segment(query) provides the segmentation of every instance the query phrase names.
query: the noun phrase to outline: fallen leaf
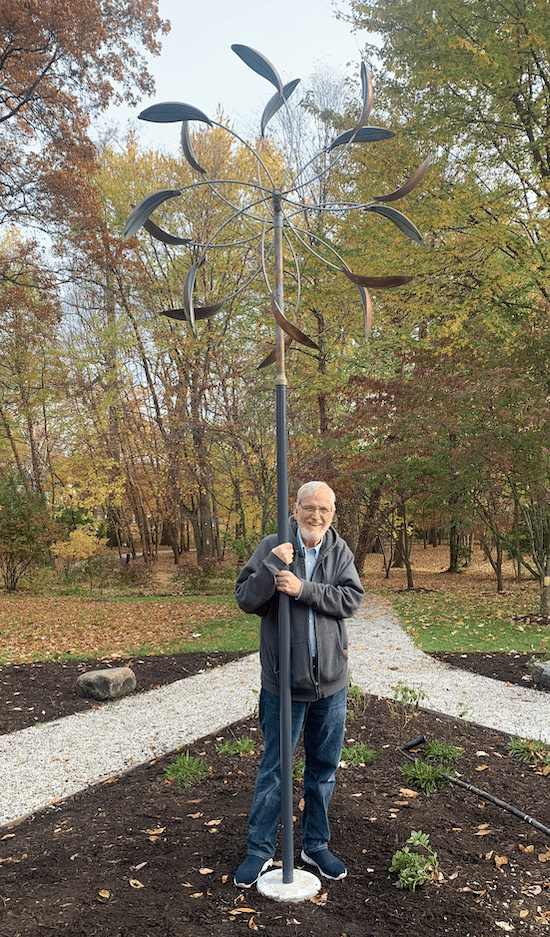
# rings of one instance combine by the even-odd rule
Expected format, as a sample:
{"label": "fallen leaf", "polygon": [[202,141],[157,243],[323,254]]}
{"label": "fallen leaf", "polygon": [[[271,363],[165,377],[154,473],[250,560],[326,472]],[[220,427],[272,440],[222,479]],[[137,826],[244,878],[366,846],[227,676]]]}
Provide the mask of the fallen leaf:
{"label": "fallen leaf", "polygon": [[322,906],[326,905],[328,898],[328,892],[324,892],[314,896],[310,899],[312,903],[318,904],[318,905]]}
{"label": "fallen leaf", "polygon": [[146,887],[138,880],[134,879],[130,879],[129,882],[130,886],[135,889],[140,889]]}
{"label": "fallen leaf", "polygon": [[256,930],[257,931],[259,929],[255,922],[253,917],[251,917],[248,922],[248,928],[252,930]]}
{"label": "fallen leaf", "polygon": [[550,861],[550,848],[546,853],[538,855],[538,860],[541,862],[545,862]]}
{"label": "fallen leaf", "polygon": [[165,832],[166,828],[167,827],[162,827],[164,828],[148,829],[140,831],[150,836],[158,836]]}
{"label": "fallen leaf", "polygon": [[101,889],[98,893],[98,900],[104,903],[109,901],[111,897],[111,893],[109,890],[105,889]]}
{"label": "fallen leaf", "polygon": [[535,850],[535,849],[534,845],[530,844],[531,845],[524,846],[521,844],[519,844],[519,850],[527,854],[533,854]]}
{"label": "fallen leaf", "polygon": [[527,884],[522,887],[522,894],[526,895],[530,897],[534,897],[539,895],[542,893],[542,889],[540,885],[536,884]]}
{"label": "fallen leaf", "polygon": [[522,909],[519,914],[520,919],[524,919],[525,918],[529,915],[529,910],[525,909]]}
{"label": "fallen leaf", "polygon": [[212,874],[214,870],[209,868],[202,868],[199,870],[199,874],[203,875],[207,875]]}
{"label": "fallen leaf", "polygon": [[199,818],[203,816],[203,814],[202,812],[198,812],[193,814],[188,814],[187,817],[190,818],[195,819]]}
{"label": "fallen leaf", "polygon": [[478,772],[482,772],[488,769],[490,767],[487,765],[479,765],[474,769]]}
{"label": "fallen leaf", "polygon": [[418,792],[410,789],[404,788],[399,789],[399,794],[405,797],[411,798],[415,798],[418,797]]}
{"label": "fallen leaf", "polygon": [[510,932],[514,930],[514,929],[513,925],[509,924],[508,922],[502,921],[495,921],[495,925],[500,928],[507,932]]}
{"label": "fallen leaf", "polygon": [[500,869],[503,865],[507,865],[509,861],[508,857],[495,855],[494,858],[495,865]]}
{"label": "fallen leaf", "polygon": [[219,818],[221,819],[214,819],[206,822],[205,825],[209,827],[218,825],[222,823],[223,818]]}
{"label": "fallen leaf", "polygon": [[194,893],[189,897],[197,899],[202,898],[204,893]]}

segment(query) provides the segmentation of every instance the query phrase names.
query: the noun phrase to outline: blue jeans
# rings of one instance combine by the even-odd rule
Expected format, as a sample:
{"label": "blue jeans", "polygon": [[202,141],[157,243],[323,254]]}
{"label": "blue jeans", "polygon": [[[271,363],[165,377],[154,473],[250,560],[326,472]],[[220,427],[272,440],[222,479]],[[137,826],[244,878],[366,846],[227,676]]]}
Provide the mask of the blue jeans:
{"label": "blue jeans", "polygon": [[[344,738],[347,704],[347,689],[344,688],[333,696],[308,703],[292,702],[292,751],[294,755],[302,729],[305,753],[305,768],[303,785],[304,807],[302,818],[302,847],[308,855],[326,847],[330,839],[328,810],[335,783],[335,773],[340,761]],[[248,824],[247,853],[266,859],[274,856],[281,807],[280,733],[279,726],[279,698],[262,689],[259,706],[259,718],[265,741],[264,751],[258,772]]]}

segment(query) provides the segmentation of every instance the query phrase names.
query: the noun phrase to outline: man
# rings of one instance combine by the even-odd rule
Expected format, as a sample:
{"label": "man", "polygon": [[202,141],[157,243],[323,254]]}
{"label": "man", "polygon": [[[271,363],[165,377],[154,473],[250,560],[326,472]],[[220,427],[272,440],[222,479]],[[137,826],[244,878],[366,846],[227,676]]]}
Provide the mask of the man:
{"label": "man", "polygon": [[291,524],[290,542],[278,544],[276,534],[264,538],[238,577],[235,593],[240,609],[261,616],[260,648],[261,682],[259,717],[265,740],[264,752],[258,773],[248,825],[247,856],[235,873],[234,882],[238,887],[250,887],[273,862],[281,806],[281,789],[279,713],[278,593],[290,595],[292,728],[292,749],[293,753],[303,729],[305,750],[304,807],[302,818],[302,859],[328,878],[341,880],[347,873],[345,865],[327,849],[330,838],[328,809],[335,783],[335,773],[341,758],[347,708],[348,642],[345,620],[357,610],[364,594],[350,550],[331,525],[335,512],[334,492],[324,482],[312,481],[299,488]]}

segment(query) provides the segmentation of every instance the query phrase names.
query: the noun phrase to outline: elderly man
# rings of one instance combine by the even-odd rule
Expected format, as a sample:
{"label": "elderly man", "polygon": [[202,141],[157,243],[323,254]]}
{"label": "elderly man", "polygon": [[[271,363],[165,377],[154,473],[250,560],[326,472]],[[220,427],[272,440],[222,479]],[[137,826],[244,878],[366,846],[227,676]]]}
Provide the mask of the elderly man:
{"label": "elderly man", "polygon": [[298,490],[291,526],[290,542],[278,544],[276,534],[264,538],[238,577],[235,593],[240,609],[261,616],[260,648],[261,682],[259,717],[265,741],[264,753],[258,772],[248,824],[247,855],[235,873],[234,883],[239,887],[249,888],[272,863],[281,809],[281,776],[279,742],[279,698],[278,593],[290,595],[292,726],[292,751],[296,748],[302,729],[305,753],[304,806],[302,817],[302,859],[329,879],[342,879],[347,873],[346,866],[327,849],[330,838],[328,811],[343,744],[347,704],[348,664],[348,642],[345,620],[357,610],[364,594],[350,550],[331,525],[336,510],[333,490],[323,482],[311,481]]}

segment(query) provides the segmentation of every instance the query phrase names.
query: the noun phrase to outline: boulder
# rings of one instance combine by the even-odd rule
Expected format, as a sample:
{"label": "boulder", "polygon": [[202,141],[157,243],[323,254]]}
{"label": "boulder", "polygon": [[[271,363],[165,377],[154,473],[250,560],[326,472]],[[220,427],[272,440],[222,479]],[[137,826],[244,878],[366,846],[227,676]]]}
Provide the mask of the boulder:
{"label": "boulder", "polygon": [[136,687],[136,678],[134,672],[125,666],[86,672],[80,675],[76,682],[76,692],[78,696],[102,701],[118,699],[132,693]]}
{"label": "boulder", "polygon": [[535,684],[543,686],[550,686],[550,660],[543,661],[539,660],[537,661],[531,661],[529,665]]}

